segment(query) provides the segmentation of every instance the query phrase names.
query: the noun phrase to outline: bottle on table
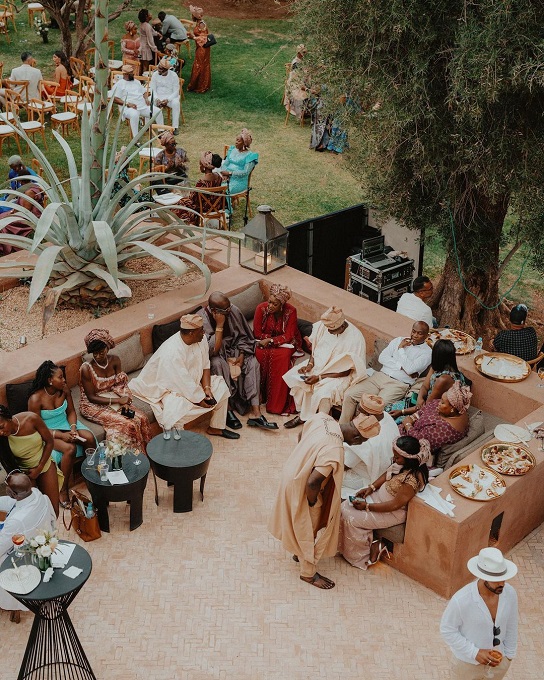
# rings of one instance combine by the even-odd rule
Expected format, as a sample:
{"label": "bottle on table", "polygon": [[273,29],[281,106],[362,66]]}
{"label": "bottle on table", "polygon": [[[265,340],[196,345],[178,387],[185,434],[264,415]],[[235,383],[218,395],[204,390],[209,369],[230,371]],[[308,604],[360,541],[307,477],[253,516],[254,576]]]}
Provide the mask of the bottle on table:
{"label": "bottle on table", "polygon": [[476,342],[475,347],[474,353],[477,355],[483,352],[483,342],[482,337],[479,337]]}

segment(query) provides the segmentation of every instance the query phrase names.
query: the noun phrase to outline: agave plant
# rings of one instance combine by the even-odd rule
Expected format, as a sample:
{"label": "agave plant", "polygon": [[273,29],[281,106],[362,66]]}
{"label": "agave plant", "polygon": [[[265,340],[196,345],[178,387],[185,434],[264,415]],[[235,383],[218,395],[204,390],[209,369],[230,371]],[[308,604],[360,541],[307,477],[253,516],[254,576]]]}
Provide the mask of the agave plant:
{"label": "agave plant", "polygon": [[[159,182],[157,188],[172,188],[163,183],[167,174],[150,172],[135,178],[118,191],[114,187],[119,174],[139,153],[138,143],[147,133],[153,119],[147,123],[120,154],[116,152],[120,133],[121,115],[117,122],[111,145],[107,125],[103,147],[101,189],[95,201],[91,201],[91,149],[91,132],[95,109],[91,113],[84,112],[82,116],[81,145],[82,161],[80,174],[70,146],[57,131],[52,132],[64,151],[69,172],[69,193],[44,154],[14,121],[13,126],[29,146],[44,169],[44,177],[31,177],[42,188],[50,201],[38,217],[20,205],[15,208],[16,212],[0,220],[0,229],[13,222],[23,220],[34,227],[33,238],[0,233],[0,242],[37,254],[37,259],[18,260],[14,270],[13,263],[0,263],[0,276],[32,277],[28,307],[32,307],[48,285],[53,292],[53,309],[60,295],[73,301],[100,299],[106,296],[125,298],[131,296],[130,281],[185,274],[190,263],[198,268],[204,276],[207,291],[212,277],[203,261],[206,238],[212,235],[226,237],[230,243],[244,238],[242,234],[203,227],[194,227],[177,218],[172,208],[159,206],[150,200],[140,202],[137,188],[140,183],[150,181]],[[165,265],[161,270],[137,274],[127,266],[132,261],[150,255]],[[201,259],[177,250],[180,246],[201,242]],[[153,213],[157,213],[164,224],[146,222]],[[6,189],[3,193],[16,197],[22,194],[21,190]],[[155,243],[167,234],[172,234],[165,244]],[[0,206],[14,207],[12,203],[2,200]],[[119,201],[126,196],[126,205],[119,207]],[[109,102],[107,114],[111,113],[113,102]],[[36,202],[25,196],[30,203],[40,207]]]}

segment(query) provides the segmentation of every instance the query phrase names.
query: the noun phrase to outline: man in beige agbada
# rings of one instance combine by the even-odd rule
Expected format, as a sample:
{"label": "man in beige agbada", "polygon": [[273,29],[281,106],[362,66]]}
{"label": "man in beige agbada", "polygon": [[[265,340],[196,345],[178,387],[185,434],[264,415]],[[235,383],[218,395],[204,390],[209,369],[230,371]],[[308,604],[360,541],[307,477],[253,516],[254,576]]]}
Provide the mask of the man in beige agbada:
{"label": "man in beige agbada", "polygon": [[164,430],[164,438],[169,440],[172,429],[176,440],[180,438],[177,430],[204,413],[212,411],[207,434],[221,436],[228,439],[238,439],[240,435],[225,428],[227,414],[229,391],[223,378],[219,376],[211,376],[208,343],[204,337],[203,320],[201,316],[193,314],[181,316],[180,324],[181,330],[163,343],[150,359],[139,375],[130,382],[129,386],[135,396],[150,404],[157,420]]}
{"label": "man in beige agbada", "polygon": [[333,405],[338,405],[342,403],[344,393],[350,385],[366,378],[366,345],[362,333],[346,320],[342,310],[334,306],[323,313],[320,320],[313,325],[313,329],[309,339],[312,345],[312,353],[308,362],[301,366],[295,366],[282,377],[290,389],[300,415],[286,422],[283,426],[290,428],[300,425],[318,411],[328,413]]}
{"label": "man in beige agbada", "polygon": [[375,417],[360,414],[351,423],[340,425],[326,413],[316,413],[304,424],[299,441],[283,468],[281,481],[273,512],[269,522],[269,531],[282,542],[283,547],[292,554],[294,559],[300,563],[300,579],[322,589],[331,589],[336,583],[317,572],[316,566],[321,557],[334,556],[337,551],[341,501],[340,495],[344,464],[343,441],[354,446],[379,433],[380,427]]}

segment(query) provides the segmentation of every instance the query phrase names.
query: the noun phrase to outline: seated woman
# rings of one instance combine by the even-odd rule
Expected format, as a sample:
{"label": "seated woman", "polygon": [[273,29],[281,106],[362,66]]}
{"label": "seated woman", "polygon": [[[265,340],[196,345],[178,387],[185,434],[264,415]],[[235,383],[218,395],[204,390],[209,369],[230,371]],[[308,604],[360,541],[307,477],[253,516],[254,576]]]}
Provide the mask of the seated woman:
{"label": "seated woman", "polygon": [[[207,151],[200,154],[200,172],[204,175],[195,183],[195,188],[199,188],[204,189],[217,187],[221,185],[221,176],[213,171],[221,166],[221,157],[217,154]],[[198,195],[198,191],[191,191],[188,196],[180,200],[176,206],[180,206],[181,209],[174,209],[175,214],[186,222],[198,226],[200,222],[199,212],[200,208]],[[191,212],[182,208],[191,208],[195,212]]]}
{"label": "seated woman", "polygon": [[53,436],[42,419],[33,412],[22,412],[12,416],[7,407],[0,404],[0,437],[7,437],[10,450],[19,467],[37,486],[41,492],[49,497],[57,518],[59,514],[59,488],[62,484],[62,474],[51,457],[53,446]]}
{"label": "seated woman", "polygon": [[124,23],[125,33],[121,39],[121,47],[122,57],[133,60],[137,60],[139,57],[140,40],[138,34],[138,28],[135,22],[130,20]]}
{"label": "seated woman", "polygon": [[165,55],[171,66],[171,69],[180,77],[182,67],[184,66],[185,62],[183,59],[178,59],[178,52],[174,44],[168,43],[165,47]]}
{"label": "seated woman", "polygon": [[530,362],[538,356],[538,340],[536,331],[534,327],[525,326],[528,312],[527,306],[523,304],[517,304],[510,312],[510,329],[500,331],[495,337],[492,344],[495,351],[513,355]]}
{"label": "seated woman", "polygon": [[[18,206],[30,211],[34,216],[38,217],[42,214],[45,197],[44,190],[30,179],[19,178],[20,185],[19,190],[23,194],[13,202],[13,206]],[[34,225],[27,221],[24,214],[15,207],[12,209],[1,213],[0,217],[4,219],[13,217],[15,219],[0,230],[0,234],[9,234],[27,237],[33,233],[34,229]],[[0,243],[0,256],[6,255],[21,249],[12,245]]]}
{"label": "seated woman", "polygon": [[471,387],[471,383],[458,368],[457,363],[455,346],[451,340],[440,339],[434,345],[432,350],[431,369],[428,373],[418,394],[415,405],[406,407],[404,400],[391,405],[391,408],[386,408],[399,425],[404,416],[411,415],[420,410],[426,402],[441,398],[442,394],[450,388],[456,380],[463,385],[467,384]]}
{"label": "seated woman", "polygon": [[338,550],[349,563],[361,569],[365,569],[377,563],[382,553],[387,550],[380,541],[373,541],[373,530],[390,527],[406,521],[407,505],[417,492],[423,490],[428,481],[428,473],[427,462],[430,458],[430,443],[424,439],[418,440],[411,436],[402,436],[393,441],[393,464],[370,486],[360,490],[355,495],[357,499],[352,503],[348,500],[342,502]]}
{"label": "seated woman", "polygon": [[429,401],[416,413],[406,418],[399,427],[400,434],[409,434],[418,439],[424,438],[430,442],[431,450],[434,455],[444,446],[458,442],[467,436],[469,428],[469,418],[468,411],[472,394],[468,386],[462,385],[460,381],[456,381],[451,388],[444,393],[441,398]]}
{"label": "seated woman", "polygon": [[283,379],[283,375],[291,368],[292,357],[296,350],[301,349],[302,341],[297,324],[297,313],[296,308],[287,302],[291,296],[290,288],[277,284],[271,284],[268,302],[263,302],[256,307],[254,319],[254,335],[257,340],[255,354],[260,365],[261,385],[261,398],[266,401],[266,409],[268,413],[287,415],[295,413],[296,409],[293,398],[289,393],[289,388]]}
{"label": "seated woman", "polygon": [[[168,130],[160,136],[160,143],[164,148],[156,157],[154,163],[153,172],[159,172],[168,173],[171,177],[159,179],[156,183],[181,186],[185,186],[189,184],[188,175],[188,167],[189,161],[185,150],[177,147],[176,140],[172,133]],[[166,193],[167,189],[160,189],[157,193]]]}
{"label": "seated woman", "polygon": [[64,482],[60,492],[60,502],[63,507],[68,507],[68,490],[73,467],[76,457],[83,457],[85,448],[96,447],[95,438],[91,431],[78,421],[71,394],[66,382],[62,369],[51,361],[44,361],[38,369],[31,390],[28,405],[29,410],[41,417],[53,435],[54,441],[54,449],[51,456],[60,467],[64,475]]}
{"label": "seated woman", "polygon": [[[234,146],[229,147],[227,154],[221,165],[220,172],[228,186],[228,193],[232,195],[248,190],[249,176],[258,162],[258,153],[250,151],[250,146],[252,142],[252,136],[250,131],[244,127],[236,138]],[[231,210],[230,201],[229,202],[229,211]]]}
{"label": "seated woman", "polygon": [[[107,440],[119,438],[130,442],[130,446],[145,453],[147,443],[152,439],[149,422],[145,414],[132,406],[132,395],[128,387],[128,376],[122,369],[119,356],[107,354],[116,344],[106,329],[94,329],[84,339],[87,351],[93,355],[92,361],[83,363],[80,369],[80,387],[81,393],[80,412],[87,419],[100,424],[105,428]],[[123,406],[129,406],[135,412],[132,418],[127,417],[119,410]]]}
{"label": "seated woman", "polygon": [[72,89],[73,77],[69,61],[64,52],[60,51],[54,51],[53,58],[53,62],[55,66],[55,71],[52,79],[59,85],[56,89],[51,86],[44,85],[45,94],[55,94],[55,96],[64,96],[67,89]]}

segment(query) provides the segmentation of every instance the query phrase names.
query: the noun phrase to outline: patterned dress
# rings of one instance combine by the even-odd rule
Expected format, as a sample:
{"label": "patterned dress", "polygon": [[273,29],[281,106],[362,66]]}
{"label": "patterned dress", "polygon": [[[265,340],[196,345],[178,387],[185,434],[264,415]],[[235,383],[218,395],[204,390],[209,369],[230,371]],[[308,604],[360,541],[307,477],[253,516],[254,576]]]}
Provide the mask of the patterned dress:
{"label": "patterned dress", "polygon": [[[131,446],[145,452],[147,444],[152,438],[149,422],[145,414],[131,406],[135,413],[134,419],[130,419],[106,405],[97,404],[90,402],[82,385],[80,368],[80,390],[81,394],[80,411],[84,417],[103,426],[106,432],[106,439],[114,439],[118,437],[130,440]],[[89,366],[92,381],[97,395],[107,392],[113,392],[119,396],[132,396],[128,386],[128,377],[126,373],[122,372],[106,377],[98,376],[90,363],[84,362]]]}
{"label": "patterned dress", "polygon": [[[181,200],[177,205],[189,208],[199,213],[200,208],[199,203],[198,192],[192,190],[189,195]],[[212,179],[207,179],[203,178],[198,180],[195,185],[195,188],[207,189],[208,188],[214,188],[220,185],[222,180],[220,175],[213,174]],[[176,216],[188,223],[198,226],[200,220],[199,215],[182,209],[175,209],[174,212]]]}
{"label": "patterned dress", "polygon": [[459,431],[452,427],[448,421],[438,413],[438,407],[440,403],[440,399],[434,399],[425,404],[419,412],[419,418],[410,429],[406,431],[403,424],[399,425],[399,431],[402,436],[407,434],[416,438],[419,440],[423,438],[427,439],[430,443],[432,453],[434,454],[446,445],[453,444],[463,439],[468,434],[469,426],[463,431]]}
{"label": "patterned dress", "polygon": [[200,20],[195,27],[193,33],[196,46],[195,55],[190,80],[187,87],[187,91],[193,91],[197,93],[203,93],[210,89],[211,85],[211,48],[206,48],[202,46],[207,42],[208,30],[206,23]]}

